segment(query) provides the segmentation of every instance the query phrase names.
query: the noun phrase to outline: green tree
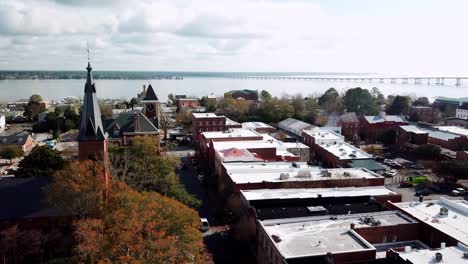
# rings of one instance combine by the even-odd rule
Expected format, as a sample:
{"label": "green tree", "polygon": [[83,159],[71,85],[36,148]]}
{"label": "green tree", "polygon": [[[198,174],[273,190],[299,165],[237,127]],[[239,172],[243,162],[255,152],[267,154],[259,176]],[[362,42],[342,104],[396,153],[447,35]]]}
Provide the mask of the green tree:
{"label": "green tree", "polygon": [[318,110],[318,104],[316,99],[311,97],[309,97],[305,102],[305,114],[303,120],[308,123],[314,124],[315,123],[317,119],[318,113],[317,108]]}
{"label": "green tree", "polygon": [[30,96],[29,101],[30,102],[36,103],[40,103],[44,100],[43,99],[40,95],[36,94],[34,94]]}
{"label": "green tree", "polygon": [[424,144],[426,145],[421,145],[414,149],[414,154],[423,159],[435,160],[439,159],[439,158],[441,154],[441,149],[439,146],[431,144]]}
{"label": "green tree", "polygon": [[9,159],[11,163],[12,158],[13,159],[23,156],[23,152],[20,148],[14,147],[9,146],[0,151],[0,157],[4,158],[5,159]]}
{"label": "green tree", "polygon": [[15,173],[16,176],[21,177],[41,177],[52,176],[55,171],[63,169],[66,163],[66,162],[61,156],[59,152],[49,147],[44,145],[45,146],[38,146],[33,149],[30,154],[25,157],[19,164],[18,169]]}
{"label": "green tree", "polygon": [[330,113],[340,111],[341,105],[341,99],[339,94],[335,88],[329,88],[318,100],[318,105]]}
{"label": "green tree", "polygon": [[260,93],[260,97],[261,101],[267,101],[272,99],[272,95],[267,91],[266,90],[262,90]]}
{"label": "green tree", "polygon": [[448,160],[446,161],[442,161],[438,163],[439,165],[437,171],[442,174],[447,174],[443,176],[447,176],[449,177],[444,177],[446,180],[456,182],[457,180],[461,180],[468,179],[468,162],[464,161],[454,160]]}
{"label": "green tree", "polygon": [[74,213],[73,226],[73,234],[75,245],[73,250],[77,261],[87,263],[206,263],[202,252],[203,246],[202,234],[199,230],[200,222],[196,211],[174,200],[153,192],[138,192],[122,182],[110,179],[107,185],[103,178],[102,165],[90,161],[85,162],[74,162],[54,175],[52,183],[46,188],[47,202],[51,206]]}
{"label": "green tree", "polygon": [[367,89],[363,89],[359,87],[347,90],[344,96],[343,100],[343,104],[347,112],[355,112],[361,114],[370,115],[374,115],[378,113],[378,108],[375,97],[374,99]]}
{"label": "green tree", "polygon": [[371,91],[372,96],[374,97],[378,105],[385,104],[385,98],[384,96],[377,87],[373,87]]}
{"label": "green tree", "polygon": [[430,106],[430,103],[427,97],[420,97],[418,98],[413,102],[413,106]]}
{"label": "green tree", "polygon": [[138,105],[138,99],[134,97],[135,98],[132,98],[129,102],[129,106],[130,106],[132,110],[134,110],[134,106]]}
{"label": "green tree", "polygon": [[155,191],[161,194],[175,199],[190,206],[196,207],[200,205],[199,201],[191,195],[187,193],[176,174],[176,168],[180,164],[180,159],[176,157],[168,155],[161,156],[157,154],[157,146],[155,140],[150,137],[138,137],[133,139],[131,144],[126,147],[117,147],[110,150],[110,162],[111,174],[117,179],[124,182],[140,191]]}
{"label": "green tree", "polygon": [[[71,107],[70,106],[66,108],[64,112],[64,116],[66,120],[72,122],[72,124],[75,124],[69,129],[73,129],[78,127],[79,121],[79,116],[75,110]],[[68,131],[68,128],[67,130],[64,131]]]}
{"label": "green tree", "polygon": [[394,99],[392,103],[390,105],[387,110],[387,114],[394,115],[404,115],[408,114],[411,99],[407,96],[403,96],[397,95]]}
{"label": "green tree", "polygon": [[292,97],[291,102],[291,104],[293,108],[293,116],[298,119],[302,120],[304,118],[305,102],[305,101],[302,95],[301,94],[297,94],[297,95]]}

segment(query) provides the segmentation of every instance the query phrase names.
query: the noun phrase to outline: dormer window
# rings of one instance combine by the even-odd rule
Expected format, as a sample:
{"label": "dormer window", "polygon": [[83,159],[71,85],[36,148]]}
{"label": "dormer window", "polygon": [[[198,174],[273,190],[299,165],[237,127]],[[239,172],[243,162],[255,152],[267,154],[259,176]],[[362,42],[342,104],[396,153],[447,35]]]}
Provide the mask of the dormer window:
{"label": "dormer window", "polygon": [[114,137],[115,136],[119,136],[120,132],[119,129],[114,129],[113,132]]}

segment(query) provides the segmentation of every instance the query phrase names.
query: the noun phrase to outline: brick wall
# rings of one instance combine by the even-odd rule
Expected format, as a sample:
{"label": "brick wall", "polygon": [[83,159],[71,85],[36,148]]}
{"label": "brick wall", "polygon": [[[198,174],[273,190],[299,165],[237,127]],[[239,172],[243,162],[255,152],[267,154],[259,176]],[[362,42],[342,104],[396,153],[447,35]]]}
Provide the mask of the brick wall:
{"label": "brick wall", "polygon": [[105,141],[79,141],[78,143],[79,159],[81,161],[88,160],[90,155],[97,154],[99,158],[107,158],[108,153],[107,152],[108,148],[108,144],[107,140],[103,140]]}

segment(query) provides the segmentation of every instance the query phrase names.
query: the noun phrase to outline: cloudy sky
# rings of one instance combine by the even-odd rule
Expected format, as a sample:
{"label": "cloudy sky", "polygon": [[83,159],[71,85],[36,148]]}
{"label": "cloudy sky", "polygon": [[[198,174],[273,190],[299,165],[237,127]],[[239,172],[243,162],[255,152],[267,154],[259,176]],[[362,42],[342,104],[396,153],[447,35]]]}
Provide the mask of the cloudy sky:
{"label": "cloudy sky", "polygon": [[86,42],[91,43],[93,67],[97,70],[163,70],[186,71],[245,71],[366,72],[417,74],[447,74],[466,75],[468,66],[468,36],[466,32],[468,1],[460,0],[316,0],[274,0],[270,1],[240,0],[229,1],[219,0],[152,0],[0,0],[0,70],[82,70],[86,61]]}

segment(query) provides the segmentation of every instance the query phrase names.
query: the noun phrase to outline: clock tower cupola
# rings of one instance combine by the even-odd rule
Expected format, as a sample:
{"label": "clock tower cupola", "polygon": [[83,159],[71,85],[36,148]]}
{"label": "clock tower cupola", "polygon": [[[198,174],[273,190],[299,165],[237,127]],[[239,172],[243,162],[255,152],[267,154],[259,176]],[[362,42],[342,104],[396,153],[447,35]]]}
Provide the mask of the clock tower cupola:
{"label": "clock tower cupola", "polygon": [[142,100],[143,107],[143,111],[144,115],[150,119],[152,119],[154,124],[158,127],[158,120],[160,108],[160,103],[153,88],[151,84],[149,84],[149,85],[144,96]]}

